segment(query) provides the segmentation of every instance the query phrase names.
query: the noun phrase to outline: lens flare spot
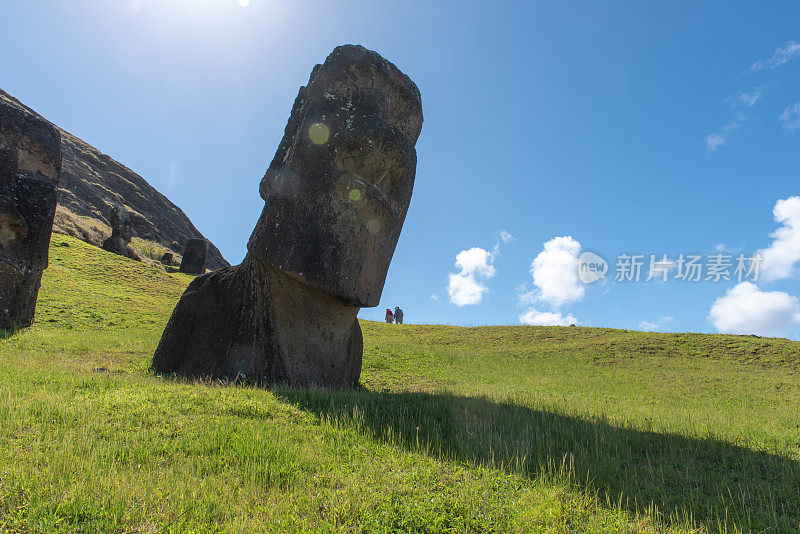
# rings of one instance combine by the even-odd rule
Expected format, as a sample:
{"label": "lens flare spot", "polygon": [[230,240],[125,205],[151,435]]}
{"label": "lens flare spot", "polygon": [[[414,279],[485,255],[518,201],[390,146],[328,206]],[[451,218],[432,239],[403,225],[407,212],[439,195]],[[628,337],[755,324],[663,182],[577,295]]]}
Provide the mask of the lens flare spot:
{"label": "lens flare spot", "polygon": [[141,12],[143,0],[130,0],[125,8],[124,13],[127,16],[133,16],[137,15]]}
{"label": "lens flare spot", "polygon": [[351,201],[356,202],[361,199],[361,191],[357,189],[352,189],[349,193],[349,198]]}
{"label": "lens flare spot", "polygon": [[318,145],[322,145],[328,142],[330,135],[330,130],[324,123],[318,122],[311,125],[308,133],[310,140],[314,143]]}
{"label": "lens flare spot", "polygon": [[367,221],[366,226],[368,230],[371,234],[376,235],[380,229],[380,222],[375,219],[369,219],[371,220]]}

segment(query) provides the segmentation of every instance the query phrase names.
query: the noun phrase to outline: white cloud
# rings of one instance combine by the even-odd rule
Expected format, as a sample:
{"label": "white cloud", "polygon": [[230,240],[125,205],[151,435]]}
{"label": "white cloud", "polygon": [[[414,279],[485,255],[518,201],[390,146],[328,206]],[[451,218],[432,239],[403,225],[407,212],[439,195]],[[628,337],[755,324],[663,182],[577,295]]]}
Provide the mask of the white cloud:
{"label": "white cloud", "polygon": [[790,106],[786,107],[783,113],[779,116],[779,120],[783,123],[784,130],[790,133],[800,129],[800,101]]}
{"label": "white cloud", "polygon": [[740,128],[749,118],[745,111],[753,107],[763,97],[763,87],[757,87],[749,91],[742,91],[725,99],[733,113],[732,117],[728,123],[721,127],[719,131],[707,135],[705,139],[708,151],[714,151],[727,143],[732,133]]}
{"label": "white cloud", "polygon": [[751,108],[760,100],[763,95],[762,88],[757,88],[752,91],[746,92],[740,92],[732,99],[731,106],[733,109],[742,108]]}
{"label": "white cloud", "polygon": [[512,242],[516,241],[516,239],[511,233],[506,230],[503,229],[498,232],[499,238],[500,243],[504,244],[508,244]]}
{"label": "white cloud", "polygon": [[800,196],[794,196],[786,199],[778,200],[774,206],[773,213],[775,221],[783,225],[770,235],[773,240],[772,244],[767,248],[757,252],[762,258],[759,275],[769,281],[792,277],[796,274],[795,266],[800,260]]}
{"label": "white cloud", "polygon": [[524,283],[516,287],[516,292],[518,296],[518,306],[535,305],[538,301],[537,295],[537,291],[531,290],[529,288],[529,283]]}
{"label": "white cloud", "polygon": [[774,53],[772,57],[768,60],[757,61],[751,65],[750,70],[755,71],[766,69],[773,70],[797,57],[800,57],[800,43],[789,41],[783,46],[778,48]]}
{"label": "white cloud", "polygon": [[[718,254],[734,255],[742,252],[745,247],[744,242],[737,245],[732,245],[724,243],[718,243],[711,252]],[[736,258],[734,258],[734,263],[736,262]]]}
{"label": "white cloud", "polygon": [[[762,291],[753,282],[743,282],[736,285],[713,303],[708,318],[719,332],[741,334],[757,334],[771,336],[786,335],[792,329],[800,326],[800,299],[785,292],[775,291]],[[774,240],[768,248],[760,250],[756,253],[761,256],[760,277],[768,281],[772,281],[797,276],[797,265],[800,261],[800,195],[776,201],[773,211],[775,221],[782,225],[769,236]]]}
{"label": "white cloud", "polygon": [[669,316],[664,316],[655,322],[641,321],[639,324],[639,328],[644,331],[655,331],[661,328],[674,319]]}
{"label": "white cloud", "polygon": [[455,267],[460,271],[449,275],[448,294],[452,303],[458,306],[473,305],[480,304],[489,288],[482,281],[493,277],[496,272],[493,264],[494,254],[476,246],[468,250],[461,251],[456,257]]}
{"label": "white cloud", "polygon": [[708,318],[717,330],[722,333],[741,334],[755,334],[769,336],[784,336],[793,328],[800,326],[800,300],[786,292],[772,291],[768,292],[762,291],[752,282],[742,282],[727,291],[725,295],[717,299],[711,307]]}
{"label": "white cloud", "polygon": [[544,302],[556,309],[566,304],[581,300],[585,294],[585,287],[580,281],[578,275],[578,259],[581,249],[581,244],[570,236],[559,236],[544,243],[544,250],[538,254],[531,264],[530,271],[536,289],[532,292],[520,295],[520,303],[531,302],[536,300]]}
{"label": "white cloud", "polygon": [[544,312],[531,307],[518,316],[520,324],[564,326],[579,323],[572,314],[565,315],[556,311],[563,305],[581,300],[585,295],[585,287],[580,281],[578,274],[578,261],[581,250],[581,244],[570,236],[558,236],[544,243],[543,250],[535,257],[530,266],[530,271],[535,289],[528,291],[526,283],[517,288],[519,304],[531,306],[538,302],[544,303],[551,308],[552,312]]}
{"label": "white cloud", "polygon": [[482,248],[474,247],[470,249],[462,251],[456,256],[456,261],[454,265],[462,271],[462,274],[474,274],[482,277],[489,278],[493,277],[495,273],[495,269],[492,264],[494,258],[492,254]]}
{"label": "white cloud", "polygon": [[480,303],[488,291],[488,287],[477,280],[475,276],[471,275],[465,275],[458,273],[451,273],[449,276],[448,293],[452,303],[460,307],[468,305],[475,305]]}
{"label": "white cloud", "polygon": [[568,326],[572,324],[578,324],[578,321],[572,314],[564,315],[560,313],[543,312],[532,308],[518,316],[519,322],[522,324],[536,326]]}
{"label": "white cloud", "polygon": [[440,297],[436,294],[430,294],[432,295],[428,298],[431,300],[435,302],[439,302],[440,301]]}
{"label": "white cloud", "polygon": [[705,137],[708,151],[713,151],[720,147],[726,143],[726,138],[718,133],[713,133]]}
{"label": "white cloud", "polygon": [[[474,305],[479,304],[488,292],[488,287],[482,282],[494,276],[496,272],[493,264],[494,260],[499,254],[501,244],[507,244],[517,240],[508,230],[499,230],[497,233],[498,239],[491,252],[479,247],[474,247],[470,249],[461,251],[456,257],[455,266],[459,272],[449,274],[448,292],[450,301],[457,306]],[[432,294],[431,299],[438,301],[438,296]]]}

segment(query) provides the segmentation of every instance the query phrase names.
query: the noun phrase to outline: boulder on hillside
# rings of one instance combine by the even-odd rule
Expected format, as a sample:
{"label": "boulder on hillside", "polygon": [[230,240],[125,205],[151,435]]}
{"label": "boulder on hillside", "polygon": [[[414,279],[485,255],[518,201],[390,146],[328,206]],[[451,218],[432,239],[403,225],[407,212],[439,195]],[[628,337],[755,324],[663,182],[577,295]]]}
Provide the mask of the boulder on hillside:
{"label": "boulder on hillside", "polygon": [[360,307],[377,305],[410,202],[416,168],[415,146],[423,121],[420,95],[416,85],[385,58],[358,45],[337,46],[324,63],[313,68],[308,85],[299,89],[283,138],[259,188],[266,204],[248,243],[248,252],[242,264],[199,276],[190,284],[172,314],[154,356],[152,366],[157,372],[305,386],[352,387],[359,382],[363,343],[357,316]]}
{"label": "boulder on hillside", "polygon": [[61,141],[59,131],[43,118],[17,103],[0,100],[0,329],[24,327],[32,324],[43,270],[47,267],[49,245],[57,200],[56,189],[61,171]]}

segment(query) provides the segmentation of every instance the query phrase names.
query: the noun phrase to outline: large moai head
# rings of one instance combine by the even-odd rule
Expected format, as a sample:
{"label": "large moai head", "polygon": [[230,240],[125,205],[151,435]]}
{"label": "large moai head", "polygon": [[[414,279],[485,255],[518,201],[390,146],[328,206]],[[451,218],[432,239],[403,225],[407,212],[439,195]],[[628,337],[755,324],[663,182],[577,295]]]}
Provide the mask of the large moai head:
{"label": "large moai head", "polygon": [[377,306],[387,273],[410,202],[416,169],[415,144],[420,133],[423,120],[420,94],[415,84],[391,63],[376,53],[360,46],[346,45],[335,48],[323,64],[313,69],[307,86],[301,88],[295,102],[282,140],[259,188],[266,205],[248,244],[249,254],[269,263],[347,304],[355,306]]}
{"label": "large moai head", "polygon": [[61,160],[61,138],[57,128],[36,114],[4,94],[0,94],[0,328],[26,327],[32,323],[42,274],[48,263],[48,250],[57,201],[56,187],[60,176]]}
{"label": "large moai head", "polygon": [[208,250],[208,242],[204,239],[193,238],[188,240],[184,252],[180,266],[178,271],[189,274],[204,274],[206,267],[207,256]]}

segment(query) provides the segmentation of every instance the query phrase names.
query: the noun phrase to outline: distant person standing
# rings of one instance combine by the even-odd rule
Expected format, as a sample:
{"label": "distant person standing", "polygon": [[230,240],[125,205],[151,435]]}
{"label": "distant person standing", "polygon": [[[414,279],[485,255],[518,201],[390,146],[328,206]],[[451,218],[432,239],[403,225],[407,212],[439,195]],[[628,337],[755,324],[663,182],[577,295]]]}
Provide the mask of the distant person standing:
{"label": "distant person standing", "polygon": [[403,312],[401,308],[400,307],[396,307],[394,311],[395,322],[398,324],[403,324]]}
{"label": "distant person standing", "polygon": [[391,309],[386,309],[385,321],[390,324],[393,323],[394,319]]}

